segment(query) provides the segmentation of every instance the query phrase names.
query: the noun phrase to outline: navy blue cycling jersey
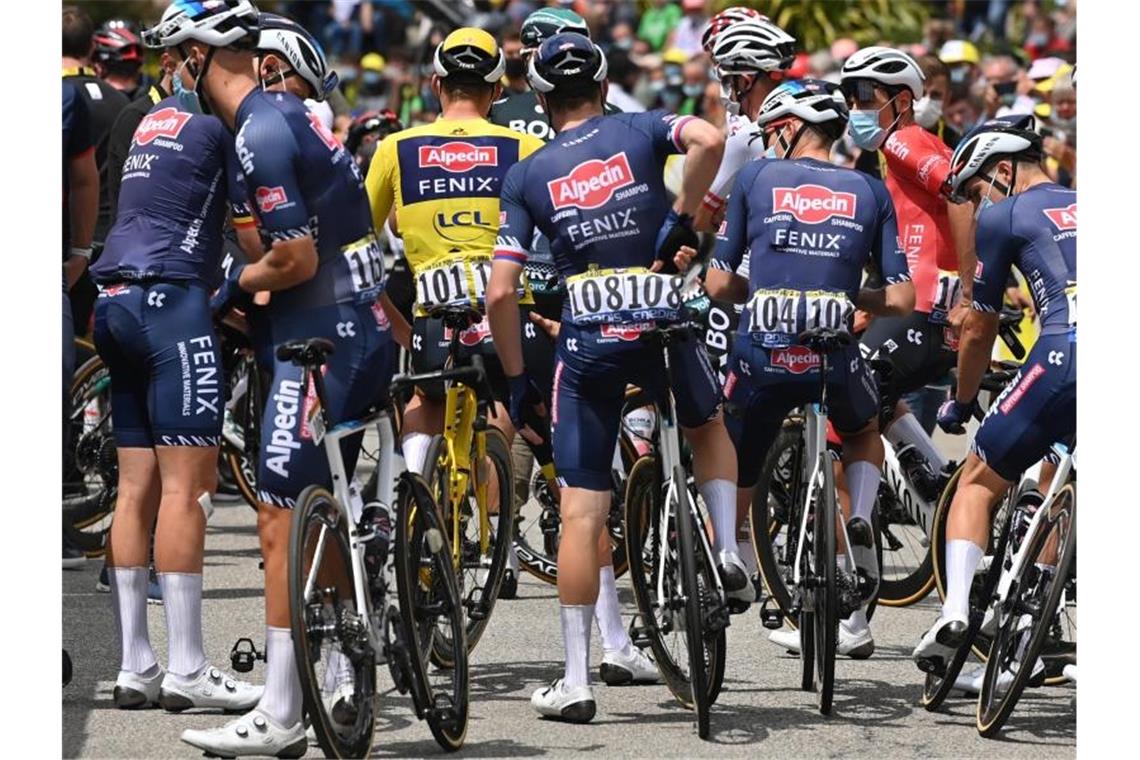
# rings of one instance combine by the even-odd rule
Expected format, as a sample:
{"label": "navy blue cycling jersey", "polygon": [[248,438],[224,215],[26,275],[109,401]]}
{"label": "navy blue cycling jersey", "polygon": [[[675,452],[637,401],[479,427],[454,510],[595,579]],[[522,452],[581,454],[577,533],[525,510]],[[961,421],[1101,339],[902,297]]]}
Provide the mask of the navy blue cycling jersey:
{"label": "navy blue cycling jersey", "polygon": [[330,304],[366,304],[375,300],[384,286],[384,267],[381,249],[374,232],[362,175],[354,160],[316,115],[292,94],[255,89],[244,98],[236,113],[236,154],[263,230],[274,240],[292,239],[312,235],[320,261],[316,276],[294,287],[274,293],[268,309],[274,314],[321,307]]}
{"label": "navy blue cycling jersey", "polygon": [[691,117],[677,117],[662,111],[595,116],[576,127],[559,133],[551,142],[509,170],[502,187],[500,223],[494,257],[526,262],[528,244],[536,227],[549,241],[554,263],[565,278],[594,268],[650,267],[655,257],[655,238],[669,209],[661,170],[667,155],[682,152],[678,141],[681,129]]}
{"label": "navy blue cycling jersey", "polygon": [[807,159],[750,162],[740,171],[720,230],[712,267],[735,273],[750,250],[749,278],[751,297],[740,319],[739,332],[770,348],[789,346],[800,331],[815,327],[849,330],[864,267],[874,262],[889,285],[910,279],[907,263],[899,244],[893,204],[883,183],[857,171],[836,167],[821,160]]}
{"label": "navy blue cycling jersey", "polygon": [[978,263],[975,274],[973,309],[992,312],[1000,310],[1011,266],[1016,266],[1027,279],[1040,319],[1042,335],[1064,334],[1076,326],[1076,279],[1077,211],[1076,192],[1052,183],[1042,183],[984,210],[978,221],[976,238]]}
{"label": "navy blue cycling jersey", "polygon": [[181,111],[176,98],[170,97],[158,102],[137,126],[123,169],[116,220],[105,242],[104,252],[90,270],[95,281],[102,284],[139,280],[194,281],[212,289],[220,277],[218,265],[227,208],[237,216],[247,215],[245,189],[239,171],[232,137],[217,118]]}

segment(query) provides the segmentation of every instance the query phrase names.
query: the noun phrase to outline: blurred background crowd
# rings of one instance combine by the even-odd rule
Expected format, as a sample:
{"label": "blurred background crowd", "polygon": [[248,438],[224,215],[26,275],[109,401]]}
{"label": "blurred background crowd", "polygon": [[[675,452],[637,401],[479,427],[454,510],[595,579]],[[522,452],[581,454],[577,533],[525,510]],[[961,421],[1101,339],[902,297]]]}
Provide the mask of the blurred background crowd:
{"label": "blurred background crowd", "polygon": [[[327,116],[343,141],[355,117],[389,108],[405,126],[431,121],[439,109],[430,88],[431,51],[454,26],[483,26],[500,40],[508,57],[504,91],[527,89],[518,30],[526,16],[543,5],[573,9],[587,20],[594,39],[609,55],[610,101],[623,111],[662,108],[723,123],[725,115],[716,78],[700,44],[702,29],[713,14],[730,5],[752,6],[797,38],[801,48],[790,75],[838,81],[841,64],[861,45],[892,45],[913,54],[925,71],[928,101],[916,117],[951,145],[975,123],[1000,114],[1033,112],[1042,124],[1049,169],[1057,181],[1072,187],[1075,173],[1076,97],[1071,81],[1076,52],[1076,0],[620,0],[259,0],[258,7],[289,15],[319,35],[342,84]],[[111,18],[125,18],[144,25],[157,19],[167,0],[124,0],[81,3],[97,25]],[[860,151],[848,142],[837,145],[837,160],[855,163]],[[156,64],[146,54],[125,64],[146,71]],[[125,65],[106,56],[108,64]]]}

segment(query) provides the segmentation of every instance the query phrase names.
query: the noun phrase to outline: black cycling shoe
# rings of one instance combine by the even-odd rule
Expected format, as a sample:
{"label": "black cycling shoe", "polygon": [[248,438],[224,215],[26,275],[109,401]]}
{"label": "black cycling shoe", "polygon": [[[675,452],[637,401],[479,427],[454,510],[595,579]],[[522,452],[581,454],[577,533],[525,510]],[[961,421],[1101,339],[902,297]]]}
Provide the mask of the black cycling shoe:
{"label": "black cycling shoe", "polygon": [[513,599],[517,598],[518,583],[517,574],[508,568],[504,573],[499,592],[498,598],[503,599]]}

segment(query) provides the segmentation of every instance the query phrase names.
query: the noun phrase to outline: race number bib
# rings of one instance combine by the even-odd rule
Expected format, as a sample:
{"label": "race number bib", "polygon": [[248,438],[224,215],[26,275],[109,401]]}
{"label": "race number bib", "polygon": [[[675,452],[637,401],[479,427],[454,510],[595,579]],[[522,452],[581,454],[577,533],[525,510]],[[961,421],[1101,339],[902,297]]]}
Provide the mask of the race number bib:
{"label": "race number bib", "polygon": [[370,298],[375,296],[384,280],[384,264],[382,252],[378,242],[374,235],[370,234],[341,248],[341,252],[347,264],[353,292],[358,296]]}
{"label": "race number bib", "polygon": [[[491,272],[491,262],[489,258],[476,258],[451,261],[420,270],[416,275],[416,302],[426,310],[439,306],[460,305],[483,306]],[[519,290],[520,295],[525,291]]]}
{"label": "race number bib", "polygon": [[936,282],[930,321],[939,324],[946,324],[949,320],[949,314],[953,307],[960,301],[961,293],[961,283],[958,273],[939,269]]}
{"label": "race number bib", "polygon": [[[790,289],[760,289],[755,291],[748,304],[749,314],[749,331],[764,347],[785,347],[794,343],[797,335],[807,329],[825,328],[835,330],[846,330],[855,309],[846,294],[826,291],[801,291]],[[802,301],[804,309],[799,308]]]}
{"label": "race number bib", "polygon": [[620,323],[678,319],[682,305],[681,291],[683,283],[683,276],[652,273],[643,268],[594,270],[567,278],[567,296],[570,304],[572,321],[577,324]]}

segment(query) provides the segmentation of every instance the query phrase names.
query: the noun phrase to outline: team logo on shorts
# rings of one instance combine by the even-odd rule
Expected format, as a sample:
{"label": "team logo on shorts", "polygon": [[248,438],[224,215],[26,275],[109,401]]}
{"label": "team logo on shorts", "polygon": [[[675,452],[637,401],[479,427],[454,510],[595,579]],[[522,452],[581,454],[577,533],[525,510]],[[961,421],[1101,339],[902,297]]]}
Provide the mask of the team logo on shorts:
{"label": "team logo on shorts", "polygon": [[139,145],[146,145],[158,138],[176,139],[191,117],[190,113],[183,112],[173,107],[167,107],[146,115],[137,128],[134,135],[134,142]]}
{"label": "team logo on shorts", "polygon": [[1043,210],[1043,212],[1058,230],[1064,231],[1071,230],[1076,230],[1077,224],[1077,203],[1075,202],[1066,207],[1047,209]]}
{"label": "team logo on shorts", "polygon": [[255,195],[260,211],[264,214],[271,212],[276,208],[288,205],[289,201],[286,192],[282,186],[277,186],[272,188],[261,186],[255,190]]}
{"label": "team logo on shorts", "polygon": [[653,323],[647,322],[639,322],[641,323],[621,324],[602,324],[600,330],[600,338],[616,338],[623,341],[634,341],[638,340],[641,334],[647,330],[653,328]]}
{"label": "team logo on shorts", "polygon": [[795,345],[790,347],[771,350],[769,365],[784,369],[793,374],[803,374],[813,369],[818,369],[820,365],[820,356],[804,346]]}
{"label": "team logo on shorts", "polygon": [[[491,339],[491,333],[488,319],[485,315],[481,321],[461,331],[459,337],[459,342],[463,345],[470,347],[478,345]],[[443,333],[443,338],[441,345],[448,345],[452,336],[452,332],[451,328],[445,327]]]}
{"label": "team logo on shorts", "polygon": [[856,210],[856,197],[854,193],[834,191],[824,186],[813,184],[806,184],[793,188],[779,187],[773,188],[773,213],[789,213],[798,221],[808,224],[819,224],[833,217],[854,219]]}
{"label": "team logo on shorts", "polygon": [[480,166],[498,166],[498,146],[477,146],[465,141],[452,141],[441,145],[424,145],[419,147],[418,156],[420,168],[437,167],[452,173],[463,173]]}
{"label": "team logo on shorts", "polygon": [[577,166],[569,174],[547,182],[548,190],[555,210],[571,207],[586,209],[598,208],[608,202],[616,191],[634,183],[633,175],[625,152],[623,151],[604,160],[592,159]]}

